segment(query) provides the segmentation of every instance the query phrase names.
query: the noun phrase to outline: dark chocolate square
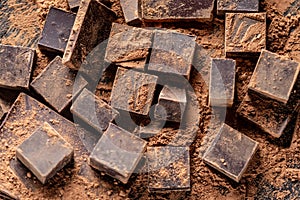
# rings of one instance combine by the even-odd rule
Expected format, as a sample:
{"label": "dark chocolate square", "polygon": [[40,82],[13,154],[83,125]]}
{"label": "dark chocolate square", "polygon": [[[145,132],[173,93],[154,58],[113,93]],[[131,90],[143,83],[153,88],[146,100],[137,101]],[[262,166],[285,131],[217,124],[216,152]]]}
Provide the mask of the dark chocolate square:
{"label": "dark chocolate square", "polygon": [[184,76],[185,78],[189,79],[195,50],[196,44],[196,37],[183,34],[172,31],[155,31],[153,42],[152,50],[148,66],[148,70]]}
{"label": "dark chocolate square", "polygon": [[186,93],[185,89],[175,87],[167,85],[165,85],[160,93],[158,101],[158,106],[156,106],[155,113],[155,118],[170,121],[177,122],[181,122],[185,109],[187,101]]}
{"label": "dark chocolate square", "polygon": [[16,152],[16,156],[26,167],[30,169],[33,174],[44,184],[52,177],[61,169],[72,160],[74,152],[73,151],[73,147],[67,142],[63,138],[55,129],[46,122],[42,126],[37,129],[34,133],[19,146],[17,147]]}
{"label": "dark chocolate square", "polygon": [[258,12],[259,10],[259,0],[217,0],[217,11],[218,15],[223,15],[227,12],[248,12],[246,13],[254,12]]}
{"label": "dark chocolate square", "polygon": [[212,143],[205,153],[203,158],[206,163],[237,182],[239,182],[249,163],[251,159],[256,151],[258,147],[258,143],[250,138],[227,125],[224,123],[220,129],[218,134]]}
{"label": "dark chocolate square", "polygon": [[119,114],[118,112],[106,103],[91,92],[86,89],[84,89],[76,99],[71,108],[71,112],[76,116],[80,118],[83,121],[95,129],[102,133],[102,131],[106,130],[110,122],[112,122]]}
{"label": "dark chocolate square", "polygon": [[56,57],[33,81],[31,84],[32,88],[46,100],[53,108],[59,112],[62,112],[72,101],[80,92],[83,88],[87,86],[87,82],[80,76],[77,77],[76,74],[67,67],[63,65],[60,57]]}
{"label": "dark chocolate square", "polygon": [[51,7],[48,13],[44,27],[44,28],[42,32],[41,38],[38,44],[40,48],[40,49],[45,50],[56,53],[64,53],[71,31],[72,27],[73,27],[76,15],[72,13],[52,7]]}
{"label": "dark chocolate square", "polygon": [[146,147],[147,142],[141,139],[121,128],[111,123],[108,128],[104,133],[92,152],[90,156],[90,165],[95,168],[104,172],[112,177],[117,179],[126,184],[134,171],[141,158]]}
{"label": "dark chocolate square", "polygon": [[151,48],[152,42],[153,31],[141,28],[132,27],[130,26],[113,23],[107,47],[106,49],[105,60],[110,63],[114,63],[127,68],[133,68],[144,69],[145,64],[149,54],[149,49]]}
{"label": "dark chocolate square", "polygon": [[122,68],[118,68],[111,95],[111,105],[113,108],[122,110],[145,116],[149,114],[150,109],[151,105],[153,99],[157,81],[157,76],[156,76]]}
{"label": "dark chocolate square", "polygon": [[258,56],[262,50],[266,48],[266,13],[227,13],[225,23],[225,48],[226,56],[232,56],[230,57],[241,56],[249,57],[254,56]]}
{"label": "dark chocolate square", "polygon": [[189,147],[177,147],[167,146],[165,147],[148,147],[146,155],[147,155],[148,170],[149,182],[149,191],[162,191],[169,190],[186,191],[190,190],[190,164]]}
{"label": "dark chocolate square", "polygon": [[132,25],[136,24],[140,24],[141,22],[141,17],[140,4],[140,0],[120,0],[120,4],[124,15],[125,21],[128,24],[132,24]]}
{"label": "dark chocolate square", "polygon": [[263,50],[259,59],[256,67],[250,81],[249,85],[249,89],[270,98],[281,102],[285,104],[288,102],[292,91],[297,80],[300,69],[300,64],[286,57],[280,56],[274,53],[264,50]]}
{"label": "dark chocolate square", "polygon": [[230,107],[232,106],[234,101],[235,81],[236,61],[231,59],[212,59],[212,62],[210,74],[209,96],[209,104],[212,106],[221,106],[226,107],[226,106]]}
{"label": "dark chocolate square", "polygon": [[76,17],[67,45],[63,58],[63,64],[74,70],[78,70],[88,54],[98,45],[109,37],[109,33],[111,28],[112,21],[114,21],[116,16],[114,12],[108,8],[108,7],[96,0],[83,0],[81,3],[78,11]]}
{"label": "dark chocolate square", "polygon": [[7,45],[0,45],[0,88],[17,89],[24,89],[29,90],[29,87],[32,70],[33,62],[34,62],[35,50],[31,49],[31,48],[11,46]]}
{"label": "dark chocolate square", "polygon": [[183,0],[171,0],[167,1],[163,0],[141,0],[142,10],[142,16],[144,21],[151,22],[158,22],[181,21],[208,21],[212,20],[212,13],[214,6],[214,0],[191,0],[187,1]]}

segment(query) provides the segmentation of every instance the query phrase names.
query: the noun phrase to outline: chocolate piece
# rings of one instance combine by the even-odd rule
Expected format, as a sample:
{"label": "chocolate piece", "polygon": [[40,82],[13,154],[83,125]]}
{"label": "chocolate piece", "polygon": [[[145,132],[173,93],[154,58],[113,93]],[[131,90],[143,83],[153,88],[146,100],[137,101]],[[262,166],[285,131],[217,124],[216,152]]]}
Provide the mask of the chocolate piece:
{"label": "chocolate piece", "polygon": [[235,77],[236,61],[231,59],[212,59],[212,63],[210,75],[209,97],[209,104],[212,106],[220,106],[227,107],[225,106],[231,107],[233,104],[234,99],[235,83]]}
{"label": "chocolate piece", "polygon": [[182,21],[203,21],[212,20],[212,13],[214,6],[214,0],[191,0],[187,1],[183,0],[172,0],[168,1],[162,0],[141,0],[142,12],[142,16],[144,21],[151,22],[159,22]]}
{"label": "chocolate piece", "polygon": [[148,70],[156,71],[166,73],[181,75],[189,79],[196,45],[196,37],[183,34],[171,31],[155,31],[152,49],[148,67]]}
{"label": "chocolate piece", "polygon": [[63,64],[74,70],[78,70],[88,54],[98,45],[106,39],[108,38],[111,27],[112,22],[115,18],[115,13],[107,7],[101,3],[96,0],[83,0],[80,5],[67,45],[63,58]]}
{"label": "chocolate piece", "polygon": [[173,87],[171,86],[165,85],[162,90],[159,96],[158,102],[158,106],[156,106],[155,113],[155,118],[176,122],[181,122],[183,114],[184,114],[187,101],[186,97],[186,93],[185,89]]}
{"label": "chocolate piece", "polygon": [[84,89],[78,97],[73,104],[71,108],[71,112],[76,116],[92,127],[97,130],[101,133],[102,131],[106,130],[110,122],[111,122],[117,117],[119,113],[106,103],[91,92],[86,89]]}
{"label": "chocolate piece", "polygon": [[226,56],[258,56],[261,51],[266,48],[266,13],[226,13],[225,32],[225,48]]}
{"label": "chocolate piece", "polygon": [[258,143],[250,138],[227,125],[223,124],[212,144],[205,153],[203,158],[206,163],[237,182],[239,182],[249,163],[249,162],[258,148]]}
{"label": "chocolate piece", "polygon": [[139,0],[120,0],[120,4],[124,15],[125,21],[128,24],[140,24],[141,22],[140,4]]}
{"label": "chocolate piece", "polygon": [[0,88],[17,89],[24,89],[29,90],[29,86],[32,69],[35,53],[33,49],[22,47],[17,47],[5,45],[0,45]]}
{"label": "chocolate piece", "polygon": [[263,98],[258,95],[246,95],[246,96],[238,108],[237,113],[255,124],[259,127],[264,131],[268,133],[277,138],[281,136],[291,120],[292,112],[289,108],[281,104],[268,99]]}
{"label": "chocolate piece", "polygon": [[263,50],[259,59],[256,67],[249,84],[249,89],[270,98],[281,102],[285,104],[289,101],[290,96],[297,79],[299,73],[300,67],[299,63],[296,62],[287,58],[265,50]]}
{"label": "chocolate piece", "polygon": [[115,63],[119,65],[124,67],[144,69],[145,64],[152,44],[152,39],[153,31],[140,28],[137,28],[129,26],[113,23],[106,51],[105,58],[106,62]]}
{"label": "chocolate piece", "polygon": [[[20,145],[23,140],[22,138],[27,138],[40,126],[45,122],[49,123],[58,132],[59,132],[64,139],[74,147],[74,159],[76,164],[80,165],[85,162],[82,158],[87,152],[82,143],[78,135],[81,131],[76,128],[74,124],[39,102],[24,93],[21,93],[15,102],[9,114],[0,128],[0,141],[4,141],[8,144],[10,148],[6,148],[4,144],[0,145],[0,155],[3,161],[4,162],[0,162],[0,167],[6,169],[10,168],[19,179],[15,181],[20,181],[28,188],[35,190],[42,187],[41,183],[33,179],[24,178],[29,171],[19,160],[11,158],[11,149]],[[66,173],[59,173],[55,179],[51,179],[51,183],[60,183],[51,185],[51,187],[56,187],[61,184],[67,185],[69,180],[65,178]],[[76,174],[71,174],[72,179],[76,179]]]}
{"label": "chocolate piece", "polygon": [[117,179],[126,184],[141,158],[145,149],[147,143],[143,140],[130,133],[119,127],[111,123],[108,128],[99,141],[90,156],[90,165],[95,168],[104,172],[112,177]]}
{"label": "chocolate piece", "polygon": [[81,0],[68,0],[68,4],[71,10],[75,10],[79,8]]}
{"label": "chocolate piece", "polygon": [[147,155],[148,166],[149,182],[149,190],[154,191],[173,190],[186,191],[190,190],[190,166],[189,147],[177,147],[168,146],[164,147],[148,147],[146,155]]}
{"label": "chocolate piece", "polygon": [[79,94],[82,89],[87,86],[87,82],[81,77],[77,77],[76,81],[76,74],[67,67],[63,65],[60,57],[56,57],[39,75],[31,84],[34,90],[44,98],[53,108],[59,112],[62,112],[72,101],[77,94]]}
{"label": "chocolate piece", "polygon": [[76,15],[72,13],[52,7],[51,7],[48,13],[44,27],[41,37],[41,38],[38,44],[41,50],[45,50],[56,53],[64,53],[72,28],[73,27]]}
{"label": "chocolate piece", "polygon": [[67,142],[63,138],[58,132],[47,123],[45,123],[40,127],[27,139],[16,149],[16,156],[25,166],[29,168],[34,175],[44,184],[52,177],[61,169],[72,160],[74,152],[73,151],[73,147]]}
{"label": "chocolate piece", "polygon": [[258,12],[259,10],[259,0],[217,0],[217,14],[220,15],[224,15],[226,11],[227,12],[248,12],[246,13],[254,12]]}
{"label": "chocolate piece", "polygon": [[18,95],[18,92],[10,90],[4,89],[0,89],[0,123],[1,125],[1,121],[4,117],[9,111],[11,107],[16,99]]}
{"label": "chocolate piece", "polygon": [[114,108],[119,109],[130,112],[145,116],[149,114],[150,109],[153,98],[156,85],[157,81],[157,76],[147,74],[131,70],[127,70],[123,68],[118,68],[111,95],[111,106]]}

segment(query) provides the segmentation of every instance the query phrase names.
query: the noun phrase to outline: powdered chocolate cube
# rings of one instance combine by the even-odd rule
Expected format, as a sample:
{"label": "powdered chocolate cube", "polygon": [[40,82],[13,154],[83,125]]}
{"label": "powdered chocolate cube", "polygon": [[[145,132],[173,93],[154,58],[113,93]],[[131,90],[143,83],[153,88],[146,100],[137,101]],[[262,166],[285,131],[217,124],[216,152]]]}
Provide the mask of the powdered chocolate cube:
{"label": "powdered chocolate cube", "polygon": [[145,116],[149,114],[149,113],[155,90],[157,81],[157,76],[147,74],[140,72],[135,71],[122,68],[118,68],[113,87],[111,95],[111,105],[113,108],[122,110]]}
{"label": "powdered chocolate cube", "polygon": [[233,56],[231,57],[239,56],[243,56],[247,57],[252,56],[258,56],[262,50],[266,48],[266,13],[227,13],[225,23],[225,48],[226,56]]}
{"label": "powdered chocolate cube", "polygon": [[189,79],[195,50],[196,44],[196,37],[183,34],[171,31],[155,31],[152,49],[148,67],[148,70],[160,72],[164,73],[180,75],[185,77],[185,78]]}
{"label": "powdered chocolate cube", "polygon": [[109,37],[109,33],[111,26],[112,22],[115,18],[115,13],[103,4],[96,0],[83,0],[81,3],[78,11],[76,17],[67,45],[63,58],[63,64],[74,70],[78,70],[88,54],[98,45]]}
{"label": "powdered chocolate cube", "polygon": [[90,165],[95,168],[104,172],[112,177],[117,179],[126,184],[141,158],[145,149],[147,142],[141,139],[121,128],[111,123],[108,128],[104,133],[92,152],[90,156]]}
{"label": "powdered chocolate cube", "polygon": [[29,168],[34,175],[44,184],[52,177],[61,169],[70,162],[73,157],[73,147],[63,139],[57,131],[47,123],[45,123],[39,128],[27,139],[16,149],[16,156],[25,166]]}
{"label": "powdered chocolate cube", "polygon": [[[177,122],[181,122],[183,114],[184,114],[187,101],[186,97],[186,93],[185,89],[165,85],[162,90],[159,96],[158,103],[159,106],[156,107],[155,112],[155,118],[162,119],[169,121]],[[162,112],[159,111],[163,108]],[[164,116],[164,111],[166,112]]]}
{"label": "powdered chocolate cube", "polygon": [[102,131],[106,130],[110,122],[111,122],[117,117],[119,113],[114,109],[102,100],[86,89],[84,89],[78,97],[73,104],[71,108],[71,112],[76,116],[95,129],[102,133]]}
{"label": "powdered chocolate cube", "polygon": [[220,129],[218,134],[210,146],[205,153],[203,158],[206,163],[237,182],[239,182],[249,163],[251,159],[256,151],[258,147],[258,143],[250,138],[227,125],[224,123]]}
{"label": "powdered chocolate cube", "polygon": [[259,10],[259,0],[217,0],[217,11],[218,15],[223,15],[227,12],[244,12],[248,13],[253,12],[258,12]]}
{"label": "powdered chocolate cube", "polygon": [[249,84],[249,89],[272,99],[276,100],[285,104],[288,102],[292,91],[297,80],[300,69],[300,64],[286,57],[280,56],[274,53],[264,50],[263,50],[259,59],[256,67]]}
{"label": "powdered chocolate cube", "polygon": [[233,103],[234,99],[235,83],[235,74],[236,64],[235,60],[229,59],[212,59],[212,64],[210,74],[209,98],[209,102],[211,106],[222,106],[227,107],[225,106],[231,107]]}
{"label": "powdered chocolate cube", "polygon": [[64,53],[72,28],[73,27],[76,15],[72,13],[52,7],[51,7],[48,13],[44,27],[41,37],[41,38],[38,44],[40,48],[40,49],[45,50],[56,53]]}
{"label": "powdered chocolate cube", "polygon": [[32,70],[33,63],[35,54],[35,50],[31,49],[31,48],[11,46],[7,45],[0,45],[0,88],[17,89],[24,89],[29,90],[29,87]]}
{"label": "powdered chocolate cube", "polygon": [[150,48],[151,48],[152,42],[153,31],[141,28],[132,27],[130,26],[113,23],[107,47],[106,49],[105,60],[110,63],[114,63],[127,68],[133,68],[144,69],[149,52]]}
{"label": "powdered chocolate cube", "polygon": [[214,0],[191,0],[187,1],[183,0],[172,0],[168,1],[162,0],[141,0],[142,10],[142,16],[144,21],[151,22],[159,22],[182,21],[208,21],[212,20],[212,13],[214,6]]}
{"label": "powdered chocolate cube", "polygon": [[35,78],[31,84],[32,88],[46,100],[53,108],[59,112],[63,111],[81,91],[85,87],[89,84],[80,76],[76,77],[76,74],[67,67],[63,65],[60,57],[56,57],[39,75],[39,76]]}
{"label": "powdered chocolate cube", "polygon": [[186,191],[190,190],[190,164],[189,147],[177,147],[167,146],[165,147],[148,147],[146,155],[147,155],[148,168],[149,180],[149,190],[152,191],[177,190],[178,191]]}

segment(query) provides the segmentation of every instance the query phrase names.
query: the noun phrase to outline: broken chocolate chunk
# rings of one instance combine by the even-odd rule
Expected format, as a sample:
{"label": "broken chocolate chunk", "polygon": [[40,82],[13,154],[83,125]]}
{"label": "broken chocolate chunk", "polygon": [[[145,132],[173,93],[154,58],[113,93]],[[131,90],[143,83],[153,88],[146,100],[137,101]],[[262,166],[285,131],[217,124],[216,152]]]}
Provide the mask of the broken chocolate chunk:
{"label": "broken chocolate chunk", "polygon": [[16,156],[26,167],[30,169],[33,174],[44,184],[52,177],[61,169],[72,160],[74,152],[73,151],[73,147],[67,142],[63,138],[54,128],[47,123],[45,123],[39,128],[27,139],[16,149]]}
{"label": "broken chocolate chunk", "polygon": [[97,0],[83,0],[80,5],[67,45],[63,58],[63,64],[74,70],[78,70],[88,54],[98,45],[109,37],[109,33],[111,28],[112,21],[114,21],[115,17],[115,13],[103,4],[98,2]]}
{"label": "broken chocolate chunk", "polygon": [[147,142],[141,139],[121,128],[111,123],[108,128],[104,133],[92,152],[90,156],[90,165],[95,168],[99,170],[104,172],[112,177],[117,179],[126,184],[141,158],[146,147]]}
{"label": "broken chocolate chunk", "polygon": [[149,178],[149,191],[162,191],[169,190],[186,191],[190,190],[190,164],[189,147],[177,147],[167,146],[165,147],[148,147],[146,155],[147,155],[148,170]]}
{"label": "broken chocolate chunk", "polygon": [[48,13],[44,27],[41,37],[41,38],[38,44],[41,50],[45,50],[56,53],[64,53],[72,28],[73,27],[76,15],[72,13],[52,7],[51,7]]}
{"label": "broken chocolate chunk", "polygon": [[196,37],[183,34],[172,31],[155,31],[152,49],[148,67],[148,70],[184,76],[185,78],[189,79],[196,46]]}
{"label": "broken chocolate chunk", "polygon": [[300,69],[300,64],[286,57],[280,56],[274,53],[264,50],[263,50],[259,59],[256,67],[249,84],[249,89],[272,99],[276,100],[285,104],[289,101],[290,96],[296,82]]}
{"label": "broken chocolate chunk", "polygon": [[24,89],[29,90],[29,87],[32,69],[35,54],[35,50],[30,48],[22,47],[18,47],[6,45],[0,45],[0,87],[10,89]]}
{"label": "broken chocolate chunk", "polygon": [[251,159],[255,153],[258,147],[258,143],[250,138],[227,125],[223,124],[218,134],[210,146],[205,153],[203,158],[206,163],[237,182],[239,182],[249,163]]}
{"label": "broken chocolate chunk", "polygon": [[1,88],[0,91],[0,123],[1,125],[1,121],[4,117],[9,111],[11,107],[16,99],[18,95],[18,93],[17,91],[9,90]]}
{"label": "broken chocolate chunk", "polygon": [[75,10],[79,8],[81,0],[68,0],[68,4],[71,10]]}
{"label": "broken chocolate chunk", "polygon": [[[177,122],[181,122],[185,109],[187,101],[186,97],[186,93],[185,89],[173,87],[171,86],[165,85],[162,90],[159,96],[158,103],[159,106],[156,106],[155,113],[155,118],[170,121]],[[159,111],[162,109],[163,113]]]}
{"label": "broken chocolate chunk", "polygon": [[113,23],[107,47],[105,56],[105,60],[110,63],[114,63],[124,67],[133,68],[144,69],[149,52],[150,47],[151,49],[153,31],[140,28],[136,28],[130,26]]}
{"label": "broken chocolate chunk", "polygon": [[91,92],[86,89],[84,89],[78,97],[73,104],[71,108],[71,112],[76,116],[89,125],[101,133],[102,133],[102,131],[106,130],[110,122],[111,122],[117,117],[119,113],[114,109],[106,103]]}
{"label": "broken chocolate chunk", "polygon": [[121,5],[125,20],[126,23],[131,25],[140,24],[141,22],[140,4],[140,0],[120,0],[120,5]]}
{"label": "broken chocolate chunk", "polygon": [[87,82],[81,77],[76,78],[76,74],[67,67],[63,65],[60,57],[56,57],[39,75],[39,76],[35,78],[31,84],[32,88],[46,100],[53,108],[59,112],[62,112],[72,101],[80,92],[83,88],[87,86]]}
{"label": "broken chocolate chunk", "polygon": [[247,57],[254,56],[259,56],[261,50],[266,49],[266,13],[226,13],[225,30],[225,48],[226,56],[234,57],[237,56],[243,56]]}
{"label": "broken chocolate chunk", "polygon": [[145,116],[149,114],[149,113],[155,90],[158,77],[156,76],[122,68],[118,68],[111,95],[111,106],[114,108],[119,109],[141,115]]}
{"label": "broken chocolate chunk", "polygon": [[259,10],[259,0],[217,0],[217,14],[219,15],[223,15],[227,12],[244,12],[248,13],[253,12],[258,12]]}
{"label": "broken chocolate chunk", "polygon": [[163,0],[141,0],[142,12],[142,17],[144,21],[149,22],[159,22],[182,21],[208,21],[212,20],[212,13],[214,6],[214,0],[191,0],[187,1],[183,0],[171,0],[167,1]]}
{"label": "broken chocolate chunk", "polygon": [[212,106],[222,106],[227,107],[225,106],[231,107],[233,104],[234,99],[235,83],[235,74],[236,64],[235,60],[229,59],[212,59],[212,63],[210,75],[209,97],[209,104]]}

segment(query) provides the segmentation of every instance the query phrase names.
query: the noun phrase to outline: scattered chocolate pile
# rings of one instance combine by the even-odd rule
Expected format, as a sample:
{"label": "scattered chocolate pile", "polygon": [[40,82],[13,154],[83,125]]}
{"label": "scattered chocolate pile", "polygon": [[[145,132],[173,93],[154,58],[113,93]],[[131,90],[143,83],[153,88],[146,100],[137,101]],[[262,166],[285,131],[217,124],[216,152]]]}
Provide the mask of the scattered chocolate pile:
{"label": "scattered chocolate pile", "polygon": [[[38,199],[82,198],[87,199],[189,199],[222,198],[227,199],[266,198],[285,199],[300,198],[300,172],[299,139],[300,81],[300,49],[296,39],[299,34],[299,1],[295,0],[287,6],[281,5],[276,10],[272,1],[246,0],[242,1],[212,0],[167,1],[147,0],[122,0],[114,2],[93,0],[54,0],[49,4],[39,0],[23,5],[11,0],[0,2],[0,26],[4,29],[0,36],[0,156],[0,198],[7,199],[29,198]],[[11,11],[13,16],[22,16],[29,11],[38,13],[43,25],[40,30],[30,33],[16,22],[7,17]],[[285,26],[290,28],[283,47],[279,41]],[[7,42],[14,34],[19,41],[11,43]],[[31,7],[28,11],[18,5]]]}

